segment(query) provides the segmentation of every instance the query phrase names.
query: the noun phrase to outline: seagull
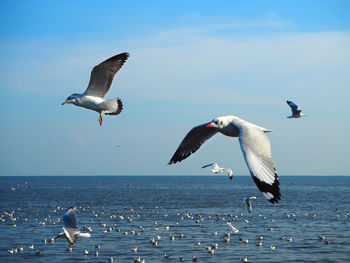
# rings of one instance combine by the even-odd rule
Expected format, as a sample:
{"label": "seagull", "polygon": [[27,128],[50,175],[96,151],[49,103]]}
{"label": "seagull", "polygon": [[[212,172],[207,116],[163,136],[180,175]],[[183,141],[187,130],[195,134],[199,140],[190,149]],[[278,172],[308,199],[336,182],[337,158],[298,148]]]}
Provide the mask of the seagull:
{"label": "seagull", "polygon": [[287,101],[289,100],[286,101],[289,106],[290,106],[292,111],[292,115],[291,116],[287,116],[287,118],[299,118],[305,116],[307,116],[301,112],[302,111],[298,109],[298,105],[297,105],[291,101]]}
{"label": "seagull", "polygon": [[229,177],[231,181],[233,177],[233,173],[231,169],[230,168],[226,168],[218,167],[220,166],[216,163],[210,163],[212,164],[208,164],[201,167],[201,168],[205,168],[211,166],[212,166],[212,172],[216,174],[224,172],[227,172],[228,175]]}
{"label": "seagull", "polygon": [[76,217],[75,212],[73,207],[70,207],[62,216],[62,220],[64,224],[63,231],[64,231],[54,238],[55,240],[59,238],[62,239],[67,239],[69,243],[68,247],[72,247],[79,237],[91,237],[90,233],[81,233],[79,230]]}
{"label": "seagull", "polygon": [[269,138],[264,134],[271,131],[266,129],[232,115],[228,116],[218,117],[211,121],[197,126],[191,129],[185,137],[172,157],[168,164],[170,165],[182,161],[198,150],[202,144],[218,132],[231,137],[239,137],[240,146],[246,163],[253,179],[258,188],[271,203],[277,203],[281,197],[279,186],[279,182],[275,167],[271,158],[271,152]]}
{"label": "seagull", "polygon": [[248,212],[251,213],[252,211],[252,206],[251,201],[252,199],[256,199],[256,197],[254,196],[250,196],[252,197],[248,197],[243,200],[245,201],[247,208]]}
{"label": "seagull", "polygon": [[70,95],[62,105],[69,104],[71,103],[77,106],[83,107],[88,109],[93,110],[99,113],[99,121],[101,127],[102,125],[102,114],[111,115],[119,115],[123,109],[123,105],[122,101],[118,98],[114,98],[110,100],[104,100],[109,91],[114,77],[118,71],[129,57],[129,53],[121,53],[106,60],[93,68],[88,86],[84,93],[80,94],[76,93]]}
{"label": "seagull", "polygon": [[239,231],[239,229],[235,228],[232,224],[232,223],[228,221],[229,222],[226,222],[228,226],[232,229],[234,233],[238,233]]}

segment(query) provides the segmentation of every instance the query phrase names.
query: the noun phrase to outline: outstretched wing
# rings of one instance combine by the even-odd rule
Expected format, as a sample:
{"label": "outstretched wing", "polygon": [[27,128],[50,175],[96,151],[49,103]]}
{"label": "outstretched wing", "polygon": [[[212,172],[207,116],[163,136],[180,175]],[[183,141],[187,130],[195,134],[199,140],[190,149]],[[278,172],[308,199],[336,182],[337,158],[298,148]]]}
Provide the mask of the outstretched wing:
{"label": "outstretched wing", "polygon": [[297,112],[298,112],[298,105],[297,105],[291,101],[288,101],[287,99],[287,103],[291,108],[293,114]]}
{"label": "outstretched wing", "polygon": [[230,179],[231,181],[233,177],[233,173],[231,169],[229,168],[225,168],[225,170],[227,173]]}
{"label": "outstretched wing", "polygon": [[94,67],[91,73],[90,80],[88,87],[85,92],[86,95],[89,95],[104,98],[108,93],[115,75],[129,57],[129,53],[121,53],[106,60],[98,65]]}
{"label": "outstretched wing", "polygon": [[239,139],[241,148],[247,165],[251,175],[258,188],[268,200],[272,203],[276,203],[280,200],[281,196],[279,186],[279,182],[277,174],[271,156],[270,144],[269,140],[262,130],[257,127],[252,126],[247,129],[241,129]]}
{"label": "outstretched wing", "polygon": [[252,211],[252,206],[250,200],[250,199],[248,196],[245,200],[246,206],[249,213],[253,212]]}
{"label": "outstretched wing", "polygon": [[208,164],[201,167],[202,168],[204,168],[212,166],[214,163],[210,163],[212,164]]}
{"label": "outstretched wing", "polygon": [[207,127],[207,125],[212,122],[209,122],[195,127],[190,130],[190,131],[185,137],[181,143],[171,159],[168,164],[170,165],[174,163],[179,162],[185,159],[200,148],[201,145],[219,131],[216,128],[212,127]]}
{"label": "outstretched wing", "polygon": [[62,220],[65,228],[78,228],[77,220],[75,214],[75,213],[73,208],[69,208],[62,216]]}

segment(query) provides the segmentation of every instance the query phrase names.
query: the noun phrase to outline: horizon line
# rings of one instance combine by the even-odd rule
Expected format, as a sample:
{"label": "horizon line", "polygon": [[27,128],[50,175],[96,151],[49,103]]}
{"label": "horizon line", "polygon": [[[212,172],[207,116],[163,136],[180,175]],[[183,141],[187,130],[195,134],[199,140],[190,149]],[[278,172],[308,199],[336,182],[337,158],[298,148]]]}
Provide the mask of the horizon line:
{"label": "horizon line", "polygon": [[[193,174],[187,175],[182,174],[176,175],[153,175],[149,174],[143,175],[135,175],[137,174],[131,175],[113,175],[103,174],[105,175],[87,174],[82,175],[76,174],[57,174],[45,175],[42,174],[38,175],[0,175],[0,177],[60,177],[58,176],[66,177],[70,176],[77,177],[100,177],[129,177],[127,176],[134,177],[182,177],[195,176],[208,177],[212,177],[216,175],[201,175],[197,174],[197,175]],[[309,177],[318,176],[350,176],[350,175],[344,174],[331,174],[327,175],[323,174],[322,175],[312,174],[303,174],[305,175],[297,174],[299,175],[291,174],[286,174],[282,175],[280,174],[277,176],[281,177],[288,176],[311,176]],[[252,175],[236,175],[233,177],[249,177]]]}

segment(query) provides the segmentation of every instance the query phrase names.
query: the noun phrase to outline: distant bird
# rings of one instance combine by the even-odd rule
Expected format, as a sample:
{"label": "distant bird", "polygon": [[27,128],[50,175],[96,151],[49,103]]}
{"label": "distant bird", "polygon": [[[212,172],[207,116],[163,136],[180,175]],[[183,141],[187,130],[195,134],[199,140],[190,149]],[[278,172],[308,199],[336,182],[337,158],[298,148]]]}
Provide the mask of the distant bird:
{"label": "distant bird", "polygon": [[212,166],[212,172],[216,174],[220,173],[227,172],[228,176],[232,181],[233,175],[232,170],[229,168],[224,168],[218,167],[220,166],[216,163],[210,163],[212,164],[208,164],[201,167],[201,168],[205,168],[211,166]]}
{"label": "distant bird", "polygon": [[300,111],[303,111],[298,109],[298,105],[297,105],[291,101],[287,101],[289,100],[286,101],[289,106],[290,106],[292,111],[292,115],[291,116],[287,116],[287,118],[299,118],[304,116],[307,116]]}
{"label": "distant bird", "polygon": [[239,229],[235,228],[232,224],[231,222],[226,222],[229,227],[231,228],[234,233],[238,233],[239,231]]}
{"label": "distant bird", "polygon": [[128,183],[128,187],[129,197],[131,201],[133,199],[131,189],[129,184]]}
{"label": "distant bird", "polygon": [[102,114],[111,115],[119,115],[123,109],[122,101],[118,98],[109,100],[105,100],[110,88],[115,75],[129,57],[129,53],[121,53],[106,60],[93,68],[88,86],[85,92],[81,94],[75,93],[69,96],[66,100],[62,105],[71,103],[77,106],[83,107],[88,109],[93,110],[99,113],[99,122],[102,127]]}
{"label": "distant bird", "polygon": [[271,131],[231,115],[229,116],[218,117],[210,122],[194,127],[190,131],[185,137],[169,162],[169,165],[183,160],[199,149],[202,144],[218,132],[231,137],[238,137],[243,155],[251,175],[258,188],[271,203],[277,203],[281,197],[278,177],[271,156],[270,141],[264,133]]}
{"label": "distant bird", "polygon": [[244,199],[245,203],[247,207],[248,212],[251,213],[252,211],[252,206],[251,201],[252,199],[256,199],[256,197],[254,196],[250,196],[252,197],[248,197]]}
{"label": "distant bird", "polygon": [[88,237],[92,236],[88,233],[81,233],[79,230],[78,226],[77,221],[73,207],[70,207],[62,216],[62,220],[64,224],[63,231],[65,231],[54,238],[55,239],[67,239],[69,243],[68,247],[72,247],[79,237]]}

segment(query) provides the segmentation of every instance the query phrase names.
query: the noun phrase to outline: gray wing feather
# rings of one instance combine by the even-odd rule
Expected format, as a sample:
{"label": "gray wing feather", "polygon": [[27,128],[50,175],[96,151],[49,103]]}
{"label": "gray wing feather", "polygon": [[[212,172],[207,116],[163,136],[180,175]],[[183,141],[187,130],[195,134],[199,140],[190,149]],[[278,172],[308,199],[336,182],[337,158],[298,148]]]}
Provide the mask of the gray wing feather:
{"label": "gray wing feather", "polygon": [[87,90],[85,92],[86,95],[89,95],[104,98],[108,93],[115,75],[129,57],[129,53],[122,53],[108,59],[105,61],[94,67],[91,73],[90,80]]}

